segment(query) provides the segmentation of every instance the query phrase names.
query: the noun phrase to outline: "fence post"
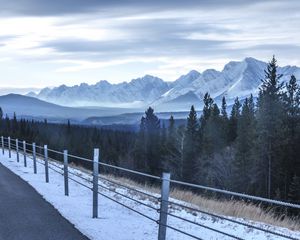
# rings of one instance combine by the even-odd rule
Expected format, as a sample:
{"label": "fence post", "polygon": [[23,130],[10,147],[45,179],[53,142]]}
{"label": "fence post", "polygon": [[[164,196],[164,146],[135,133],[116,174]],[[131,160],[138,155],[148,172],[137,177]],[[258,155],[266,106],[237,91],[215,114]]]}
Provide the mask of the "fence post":
{"label": "fence post", "polygon": [[48,161],[48,152],[47,145],[44,145],[44,153],[45,169],[45,178],[47,184],[49,181],[49,176]]}
{"label": "fence post", "polygon": [[1,136],[2,149],[2,153],[4,156],[4,138],[5,137]]}
{"label": "fence post", "polygon": [[26,143],[27,142],[23,141],[23,148],[24,162],[24,167],[27,167],[27,162],[26,149]]}
{"label": "fence post", "polygon": [[34,143],[32,143],[32,150],[33,160],[34,174],[38,173],[37,172],[36,156],[36,144]]}
{"label": "fence post", "polygon": [[9,154],[9,158],[11,158],[11,139],[12,138],[8,137],[8,142]]}
{"label": "fence post", "polygon": [[100,149],[96,148],[94,150],[93,168],[93,218],[98,218],[98,183],[99,165],[99,150]]}
{"label": "fence post", "polygon": [[69,192],[68,177],[68,151],[66,150],[64,150],[64,179],[65,195],[68,196],[69,196]]}
{"label": "fence post", "polygon": [[167,223],[168,211],[168,204],[170,189],[170,173],[163,173],[162,179],[161,194],[160,216],[159,221],[159,227],[158,240],[165,240],[166,238],[166,234],[167,226],[166,228]]}
{"label": "fence post", "polygon": [[19,143],[18,139],[16,139],[16,150],[17,158],[17,162],[19,162],[19,147],[18,143]]}

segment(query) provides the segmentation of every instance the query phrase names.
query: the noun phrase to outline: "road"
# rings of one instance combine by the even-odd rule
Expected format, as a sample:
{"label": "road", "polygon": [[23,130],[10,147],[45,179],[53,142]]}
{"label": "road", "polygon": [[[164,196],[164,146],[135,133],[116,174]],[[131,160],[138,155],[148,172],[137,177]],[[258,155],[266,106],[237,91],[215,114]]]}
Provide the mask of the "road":
{"label": "road", "polygon": [[0,240],[87,240],[89,239],[79,232],[72,224],[62,217],[54,207],[43,199],[41,195],[36,192],[30,185],[14,174],[0,163]]}

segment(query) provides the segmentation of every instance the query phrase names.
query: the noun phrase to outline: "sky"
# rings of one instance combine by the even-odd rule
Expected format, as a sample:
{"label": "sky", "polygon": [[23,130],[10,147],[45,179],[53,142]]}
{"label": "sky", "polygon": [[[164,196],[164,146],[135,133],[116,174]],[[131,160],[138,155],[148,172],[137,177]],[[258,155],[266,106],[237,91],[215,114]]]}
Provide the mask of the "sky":
{"label": "sky", "polygon": [[228,61],[254,57],[267,62],[275,53],[280,65],[300,65],[300,1],[296,0],[281,1],[237,0],[154,0],[150,1],[136,0],[109,1],[91,0],[0,0],[0,88],[14,90],[21,88],[32,89],[65,84],[70,86],[84,82],[93,84],[101,80],[107,80],[113,84],[152,74],[170,82],[193,69],[200,71],[210,68],[221,70]]}

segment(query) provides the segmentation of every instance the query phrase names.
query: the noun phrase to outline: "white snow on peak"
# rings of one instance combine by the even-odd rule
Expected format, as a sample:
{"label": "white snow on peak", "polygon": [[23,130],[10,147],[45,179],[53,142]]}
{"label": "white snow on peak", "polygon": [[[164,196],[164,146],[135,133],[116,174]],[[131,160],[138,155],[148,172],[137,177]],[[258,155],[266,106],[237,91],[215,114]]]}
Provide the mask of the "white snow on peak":
{"label": "white snow on peak", "polygon": [[[137,101],[146,106],[150,104],[154,106],[161,106],[190,92],[192,92],[201,100],[205,93],[209,92],[216,100],[220,99],[225,95],[229,100],[239,96],[242,99],[248,96],[252,93],[256,95],[262,80],[265,74],[264,72],[268,63],[249,57],[241,61],[232,61],[226,64],[222,71],[211,69],[205,70],[202,74],[195,70],[193,70],[186,74],[181,76],[173,82],[166,82],[157,77],[149,75],[139,78],[134,79],[127,83],[111,84],[107,81],[103,80],[93,85],[83,84],[70,87],[63,85],[52,89],[48,88],[41,90],[39,94],[33,96],[51,102],[64,105],[72,105],[73,103],[85,105],[90,102],[90,106],[95,105],[102,106],[108,103],[111,107],[114,104],[129,104]],[[300,80],[300,68],[293,66],[286,66],[284,67],[279,67],[278,71],[283,74],[281,81],[285,82],[289,80],[292,73]]]}

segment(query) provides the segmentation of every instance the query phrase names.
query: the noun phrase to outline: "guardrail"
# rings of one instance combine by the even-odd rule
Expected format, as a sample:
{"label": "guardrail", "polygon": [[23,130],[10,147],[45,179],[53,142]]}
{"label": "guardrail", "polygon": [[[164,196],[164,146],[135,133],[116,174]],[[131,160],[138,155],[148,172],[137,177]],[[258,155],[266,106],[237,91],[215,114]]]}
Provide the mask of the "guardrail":
{"label": "guardrail", "polygon": [[[177,207],[230,222],[252,229],[258,230],[285,239],[297,240],[298,239],[275,231],[270,230],[231,218],[211,213],[197,208],[174,202],[169,199],[171,184],[209,191],[267,203],[291,208],[300,209],[300,205],[280,201],[239,193],[188,183],[171,179],[170,173],[163,173],[161,177],[129,169],[104,163],[100,161],[100,155],[98,147],[94,149],[94,159],[89,159],[70,154],[65,150],[61,152],[53,149],[49,149],[47,145],[40,146],[35,143],[31,144],[20,140],[1,136],[2,155],[7,148],[10,159],[12,150],[16,151],[17,162],[20,162],[20,154],[23,154],[23,159],[24,167],[27,167],[27,158],[33,159],[33,170],[35,175],[37,172],[37,163],[42,164],[45,168],[45,182],[49,183],[49,169],[50,169],[64,176],[64,190],[65,196],[69,196],[69,180],[73,181],[82,186],[91,190],[93,194],[92,218],[98,218],[98,195],[102,196],[142,216],[159,225],[158,234],[158,240],[165,240],[167,235],[167,229],[171,229],[191,238],[196,239],[203,240],[202,236],[197,236],[174,227],[168,224],[168,217],[172,217],[193,225],[210,230],[228,237],[235,239],[243,240],[243,239],[231,233],[224,232],[177,215],[170,211],[171,207]],[[99,175],[99,169],[101,173],[101,166],[110,168],[148,178],[157,181],[161,184],[161,191],[160,198],[151,194],[120,183]],[[159,214],[157,220],[107,195],[98,189],[104,189],[118,195],[151,209]],[[130,196],[126,195],[99,183],[99,179],[105,182],[110,183],[140,194],[159,202],[160,204],[159,208],[154,207]],[[88,179],[70,171],[69,170],[69,157],[74,159],[92,164],[93,173],[91,174],[92,180]],[[63,160],[63,168],[57,166],[48,156],[48,151],[62,156]],[[90,186],[78,181],[78,177],[91,185]]]}

